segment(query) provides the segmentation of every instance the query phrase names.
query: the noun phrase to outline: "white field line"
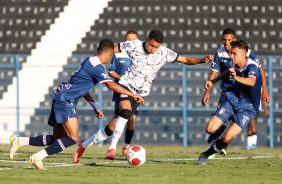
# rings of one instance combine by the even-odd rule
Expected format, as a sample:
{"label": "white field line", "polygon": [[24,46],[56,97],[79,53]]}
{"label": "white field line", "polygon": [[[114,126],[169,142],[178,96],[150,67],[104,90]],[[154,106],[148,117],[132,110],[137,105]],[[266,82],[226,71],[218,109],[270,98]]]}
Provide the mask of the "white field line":
{"label": "white field line", "polygon": [[[46,168],[57,167],[63,167],[76,166],[80,166],[92,164],[94,163],[80,163],[76,164],[66,163],[56,163],[44,162],[44,164]],[[147,160],[147,162],[160,162],[179,161],[187,161],[198,160],[198,158],[180,158],[176,159],[165,159],[151,160]],[[100,165],[117,164],[125,164],[129,162],[125,161],[108,161],[106,162],[98,162],[94,164],[96,165]],[[220,158],[214,158],[210,160],[241,160],[250,158],[248,157],[222,157]],[[28,163],[28,161],[22,161],[6,160],[2,160],[1,158],[0,162],[13,163]],[[276,156],[252,156],[251,158],[258,159],[271,158],[278,157]],[[12,167],[10,168],[0,168],[0,172],[2,170],[15,169]],[[35,168],[32,166],[28,167],[23,167],[26,168]]]}

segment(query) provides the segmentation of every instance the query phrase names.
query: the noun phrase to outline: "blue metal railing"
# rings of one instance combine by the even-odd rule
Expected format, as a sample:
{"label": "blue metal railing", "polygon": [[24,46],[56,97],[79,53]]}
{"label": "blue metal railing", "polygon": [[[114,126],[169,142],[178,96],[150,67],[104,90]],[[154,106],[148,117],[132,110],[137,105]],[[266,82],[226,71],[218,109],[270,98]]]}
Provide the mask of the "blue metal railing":
{"label": "blue metal railing", "polygon": [[[214,112],[216,108],[188,108],[187,103],[189,99],[187,99],[187,95],[186,86],[189,81],[186,77],[187,70],[210,69],[208,65],[203,66],[199,65],[192,66],[182,65],[176,65],[172,66],[170,65],[168,66],[163,66],[164,69],[178,69],[182,71],[182,101],[183,107],[177,107],[173,108],[169,107],[142,107],[143,110],[158,111],[181,111],[182,113],[183,125],[182,129],[183,137],[183,146],[188,146],[188,139],[187,112],[198,112],[207,111]],[[271,100],[269,104],[269,147],[272,148],[274,147],[274,127],[273,123],[274,119],[274,112],[282,112],[282,109],[273,109],[273,91],[272,93],[273,86],[273,67],[272,62],[273,58],[282,58],[282,56],[258,56],[258,58],[268,58],[268,66],[264,68],[268,71],[268,85],[269,93]],[[14,65],[10,64],[6,65],[0,64],[0,68],[15,68],[15,75],[17,79],[17,122],[17,134],[20,135],[19,129],[20,123],[19,115],[20,110],[19,101],[19,70],[22,68],[19,58],[28,56],[29,55],[24,55],[0,54],[0,57],[14,57],[15,61]],[[98,89],[99,95],[98,94],[99,105],[102,110],[109,110],[114,108],[112,107],[103,106],[103,98],[102,85],[98,85]],[[79,66],[75,65],[67,65],[63,68],[71,68],[75,69]],[[99,129],[103,128],[103,119],[99,119]],[[195,57],[199,58],[204,56],[202,55],[189,55],[189,57]],[[282,67],[275,67],[276,70],[282,70]],[[79,109],[90,109],[86,108],[82,107]],[[81,57],[86,57],[82,54]],[[80,55],[75,55],[76,57]]]}

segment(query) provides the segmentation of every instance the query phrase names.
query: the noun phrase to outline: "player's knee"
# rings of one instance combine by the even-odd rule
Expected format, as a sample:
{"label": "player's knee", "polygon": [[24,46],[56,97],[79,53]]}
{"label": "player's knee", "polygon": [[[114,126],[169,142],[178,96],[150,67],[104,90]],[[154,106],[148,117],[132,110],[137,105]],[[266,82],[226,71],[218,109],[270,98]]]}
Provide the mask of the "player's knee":
{"label": "player's knee", "polygon": [[207,127],[206,130],[207,133],[210,134],[214,133],[214,131],[211,127]]}
{"label": "player's knee", "polygon": [[222,137],[223,142],[228,143],[230,143],[232,139],[233,138],[227,135],[225,133]]}
{"label": "player's knee", "polygon": [[122,118],[130,120],[129,119],[131,118],[132,114],[133,114],[131,110],[127,109],[123,109],[119,112],[121,113],[119,114]]}

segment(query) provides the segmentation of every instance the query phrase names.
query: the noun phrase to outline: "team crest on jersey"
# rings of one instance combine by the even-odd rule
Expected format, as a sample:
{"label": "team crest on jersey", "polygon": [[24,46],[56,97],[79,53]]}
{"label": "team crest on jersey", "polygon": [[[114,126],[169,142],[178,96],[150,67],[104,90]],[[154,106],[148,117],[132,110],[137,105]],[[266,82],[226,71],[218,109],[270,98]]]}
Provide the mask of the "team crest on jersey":
{"label": "team crest on jersey", "polygon": [[104,73],[100,74],[105,78],[109,78],[110,77],[106,74]]}
{"label": "team crest on jersey", "polygon": [[74,108],[72,109],[75,114],[76,114],[76,109]]}
{"label": "team crest on jersey", "polygon": [[125,94],[121,94],[120,97],[123,98],[125,98],[129,96]]}
{"label": "team crest on jersey", "polygon": [[219,112],[219,114],[223,114],[226,110],[223,108],[221,108]]}

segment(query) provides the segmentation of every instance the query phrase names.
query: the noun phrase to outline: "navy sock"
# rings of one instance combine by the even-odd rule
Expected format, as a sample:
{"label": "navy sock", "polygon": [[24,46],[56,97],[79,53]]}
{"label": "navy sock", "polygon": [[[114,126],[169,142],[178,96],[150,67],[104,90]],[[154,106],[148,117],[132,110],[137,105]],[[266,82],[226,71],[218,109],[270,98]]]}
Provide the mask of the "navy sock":
{"label": "navy sock", "polygon": [[54,141],[53,136],[51,135],[40,135],[36,137],[30,137],[29,144],[29,145],[36,146],[44,146],[52,144]]}
{"label": "navy sock", "polygon": [[72,137],[67,136],[65,137],[64,137],[55,141],[49,146],[46,148],[45,149],[48,155],[52,155],[60,152],[64,150],[68,147],[73,145],[77,143],[71,138]]}
{"label": "navy sock", "polygon": [[126,129],[125,142],[126,144],[130,144],[134,134],[134,130],[132,130]]}
{"label": "navy sock", "polygon": [[219,139],[205,152],[203,152],[207,155],[206,156],[214,155],[213,154],[218,152],[224,148],[228,146],[227,145],[230,143],[225,143],[222,138],[220,139]]}

